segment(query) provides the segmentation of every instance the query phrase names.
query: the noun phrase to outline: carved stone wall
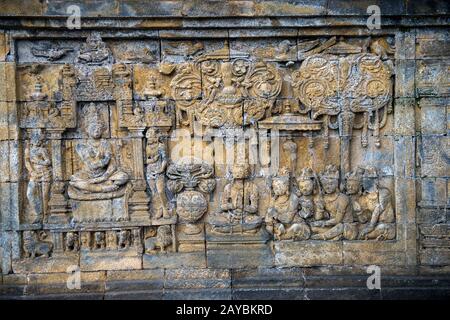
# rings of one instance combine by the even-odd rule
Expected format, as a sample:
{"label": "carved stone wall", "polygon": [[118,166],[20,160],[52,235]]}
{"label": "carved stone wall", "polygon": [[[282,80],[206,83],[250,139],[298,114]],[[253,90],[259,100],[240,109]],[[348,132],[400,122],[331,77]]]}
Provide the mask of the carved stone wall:
{"label": "carved stone wall", "polygon": [[[350,7],[338,1],[229,1],[219,5],[213,1],[152,1],[151,5],[130,1],[115,1],[99,6],[86,1],[76,1],[83,11],[81,29],[67,29],[65,3],[61,1],[31,1],[28,9],[12,3],[0,5],[0,267],[3,274],[0,295],[10,297],[60,294],[116,298],[127,297],[167,298],[184,297],[188,289],[193,298],[320,298],[338,288],[349,297],[400,297],[407,283],[427,283],[416,296],[449,295],[450,257],[449,96],[449,53],[448,4],[436,0],[433,9],[408,1],[382,6],[382,28],[370,31],[366,25],[366,2]],[[366,266],[378,265],[386,276],[383,296],[365,287]],[[65,287],[67,277],[75,270],[81,270],[83,287],[72,291]],[[225,16],[217,19],[217,9]]]}

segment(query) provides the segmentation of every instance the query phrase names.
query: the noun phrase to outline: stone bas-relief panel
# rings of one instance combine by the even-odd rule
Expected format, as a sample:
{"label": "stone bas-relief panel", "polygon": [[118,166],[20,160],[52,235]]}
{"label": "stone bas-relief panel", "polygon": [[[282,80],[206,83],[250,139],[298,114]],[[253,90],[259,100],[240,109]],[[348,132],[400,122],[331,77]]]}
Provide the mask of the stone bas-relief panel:
{"label": "stone bas-relief panel", "polygon": [[[91,32],[84,40],[18,40],[17,97],[21,176],[18,207],[17,252],[11,269],[15,272],[62,272],[73,263],[85,271],[151,268],[274,266],[275,254],[295,255],[306,243],[318,258],[312,261],[334,264],[348,241],[363,246],[367,243],[378,243],[383,250],[395,252],[405,238],[395,199],[394,146],[384,129],[393,112],[394,56],[393,35],[371,38],[320,37],[305,39],[282,39],[266,48],[263,41],[193,40],[161,40],[161,54],[158,40],[103,39],[99,33]],[[329,255],[330,242],[341,251]]]}

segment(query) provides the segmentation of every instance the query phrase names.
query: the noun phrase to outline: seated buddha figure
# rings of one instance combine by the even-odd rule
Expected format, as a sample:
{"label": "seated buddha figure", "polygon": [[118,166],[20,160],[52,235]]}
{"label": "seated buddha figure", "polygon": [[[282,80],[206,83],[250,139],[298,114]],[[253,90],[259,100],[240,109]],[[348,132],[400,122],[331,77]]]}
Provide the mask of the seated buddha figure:
{"label": "seated buddha figure", "polygon": [[394,239],[396,234],[395,215],[392,202],[391,192],[386,188],[380,187],[379,182],[378,173],[375,167],[369,167],[364,170],[363,180],[363,191],[360,197],[359,202],[361,206],[361,211],[369,217],[368,223],[364,225],[359,234],[359,238],[366,240],[370,239],[383,240],[390,240]]}
{"label": "seated buddha figure", "polygon": [[93,64],[100,64],[105,61],[111,57],[111,53],[109,49],[106,45],[102,40],[101,36],[97,33],[92,33],[86,38],[86,43],[82,44],[78,57],[78,61],[82,63]]}
{"label": "seated buddha figure", "polygon": [[319,240],[338,240],[342,239],[355,240],[358,234],[357,224],[354,220],[350,200],[348,196],[340,192],[339,187],[339,172],[334,165],[328,165],[320,175],[320,183],[323,189],[323,193],[322,198],[318,201],[321,203],[320,207],[324,209],[323,219],[321,220],[311,222],[311,227],[313,234],[310,239]]}
{"label": "seated buddha figure", "polygon": [[278,176],[273,178],[272,183],[272,195],[265,221],[267,230],[269,233],[273,233],[277,240],[283,240],[287,239],[302,240],[307,239],[310,235],[310,229],[303,218],[299,214],[298,210],[299,204],[299,200],[297,196],[294,192],[291,192],[291,184],[289,172],[288,168],[282,168]]}
{"label": "seated buddha figure", "polygon": [[259,196],[257,186],[251,181],[246,180],[250,175],[250,166],[246,163],[242,164],[234,164],[232,171],[233,180],[225,186],[220,203],[220,211],[209,217],[209,223],[212,227],[212,230],[219,233],[232,233],[237,232],[252,233],[256,233],[261,225],[263,220],[258,214],[258,206]]}
{"label": "seated buddha figure", "polygon": [[119,197],[124,193],[125,186],[129,179],[128,174],[119,168],[113,155],[113,151],[110,142],[101,138],[104,128],[104,124],[99,114],[96,105],[92,103],[84,109],[85,118],[87,122],[86,126],[87,140],[79,143],[76,147],[76,152],[81,161],[82,169],[70,177],[69,197],[78,200],[105,199],[109,199]]}

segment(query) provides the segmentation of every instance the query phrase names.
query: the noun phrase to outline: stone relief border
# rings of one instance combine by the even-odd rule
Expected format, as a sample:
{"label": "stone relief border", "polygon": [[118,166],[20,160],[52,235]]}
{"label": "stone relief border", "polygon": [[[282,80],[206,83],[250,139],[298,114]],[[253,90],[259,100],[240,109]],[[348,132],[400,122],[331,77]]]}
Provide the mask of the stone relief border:
{"label": "stone relief border", "polygon": [[[273,63],[290,62],[289,45],[264,58],[275,61],[250,61],[248,53],[234,52],[225,44],[223,49],[206,51],[195,42],[171,50],[181,50],[190,59],[182,63],[160,63],[157,77],[150,77],[140,99],[135,99],[135,85],[130,63],[115,62],[110,49],[98,34],[91,33],[80,47],[75,63],[58,64],[60,92],[45,91],[45,80],[38,76],[41,66],[31,67],[31,74],[36,74],[34,89],[26,99],[16,98],[22,112],[18,116],[22,146],[18,145],[29,176],[27,186],[17,182],[17,195],[25,195],[32,213],[29,223],[23,223],[23,207],[15,211],[8,209],[10,220],[20,235],[16,242],[16,262],[12,268],[34,268],[33,263],[23,264],[23,258],[42,257],[42,270],[56,270],[46,257],[57,258],[70,264],[72,252],[84,256],[82,268],[94,269],[120,256],[117,268],[138,268],[141,254],[145,251],[144,266],[162,266],[180,263],[175,254],[193,253],[187,265],[206,266],[206,262],[194,255],[205,250],[212,257],[207,266],[274,265],[370,264],[415,264],[415,217],[409,197],[415,194],[414,180],[401,174],[400,161],[416,161],[407,148],[415,148],[402,134],[393,140],[394,189],[379,187],[376,181],[379,172],[373,167],[351,170],[350,140],[354,137],[352,129],[361,130],[361,147],[367,147],[370,139],[380,148],[380,131],[401,98],[390,86],[391,76],[404,66],[391,63],[393,50],[382,36],[364,48],[348,44],[342,39],[308,44],[315,53],[308,56],[300,63],[293,58],[297,73],[292,74],[294,94],[304,108],[292,112],[291,97],[282,90],[282,76]],[[209,217],[204,231],[196,232],[192,225],[177,225],[177,215],[189,222],[206,213],[209,194],[218,188],[207,162],[192,166],[173,163],[168,155],[168,136],[173,128],[186,126],[195,118],[208,127],[242,128],[259,123],[261,128],[286,130],[287,139],[282,147],[295,157],[294,141],[301,132],[313,142],[318,132],[328,140],[328,129],[337,130],[337,136],[343,143],[338,167],[328,166],[320,174],[304,167],[299,175],[293,159],[270,182],[273,194],[267,216],[261,212],[254,217],[259,195],[255,184],[249,179],[251,169],[246,165],[233,168],[232,179],[220,192],[221,205]],[[347,203],[362,188],[368,191],[363,202],[379,215],[389,216],[384,223],[370,214],[364,218],[370,228],[358,230],[349,222],[327,223],[332,217],[311,225],[304,221],[321,214],[308,212],[308,206],[318,206],[330,216],[341,212],[331,213],[335,195]],[[79,157],[70,177],[65,169],[67,157],[66,131],[78,131],[80,123],[78,116],[81,105],[87,124],[70,138],[71,157]],[[76,52],[63,47],[48,48],[43,56],[41,48],[32,47],[32,55],[54,62]],[[308,183],[319,189],[330,182],[330,202],[318,203],[303,184]],[[360,78],[341,76],[353,68],[354,62],[370,76],[362,81],[366,91],[360,89]],[[66,214],[75,209],[79,210],[82,227],[69,226]],[[118,122],[117,129],[110,122],[106,140],[102,131],[104,115]],[[248,261],[239,261],[239,253],[249,242],[255,248],[247,257]],[[292,207],[301,207],[300,222],[287,219],[282,214],[290,216]],[[390,36],[398,50],[404,50],[403,38],[398,33]],[[105,203],[88,209],[79,207],[91,199]],[[175,205],[160,191],[166,188],[177,196]],[[127,140],[127,150],[116,152],[116,141]],[[153,61],[139,55],[129,60],[151,65]],[[406,87],[405,80],[395,76],[395,89]],[[380,208],[374,209],[373,196],[384,199]],[[266,249],[273,239],[274,256]],[[318,241],[335,238],[345,239],[337,242]],[[88,210],[100,216],[85,217]],[[87,264],[93,254],[96,266]],[[397,220],[389,218],[394,207]],[[277,110],[277,98],[285,103]],[[378,238],[381,242],[357,240]],[[121,128],[127,128],[127,136],[122,136]],[[163,79],[173,74],[171,82]],[[135,159],[128,163],[121,158]],[[123,169],[123,163],[133,164]],[[58,270],[65,271],[62,263]],[[229,258],[237,253],[238,258]]]}

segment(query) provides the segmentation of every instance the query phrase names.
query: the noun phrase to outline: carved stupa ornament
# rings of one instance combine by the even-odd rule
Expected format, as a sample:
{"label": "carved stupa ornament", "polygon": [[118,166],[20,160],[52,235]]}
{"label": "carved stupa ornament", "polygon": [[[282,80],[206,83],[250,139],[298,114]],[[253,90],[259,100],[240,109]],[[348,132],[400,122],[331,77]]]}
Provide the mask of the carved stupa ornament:
{"label": "carved stupa ornament", "polygon": [[[51,128],[64,130],[66,128],[70,128],[75,126],[75,107],[73,102],[66,100],[67,91],[71,90],[71,83],[68,81],[66,72],[68,70],[65,66],[61,74],[62,93],[63,101],[55,101],[49,98],[49,95],[43,92],[44,82],[40,75],[37,76],[33,91],[30,95],[28,101],[26,102],[21,110],[21,117],[20,128]],[[58,92],[52,92],[51,95],[56,96]]]}
{"label": "carved stupa ornament", "polygon": [[232,52],[230,56],[227,44],[223,49],[201,55],[192,62],[188,62],[178,67],[177,72],[170,85],[172,98],[176,101],[177,117],[180,125],[190,125],[193,120],[198,120],[202,125],[213,127],[234,127],[253,123],[265,117],[266,113],[273,107],[275,100],[281,90],[282,78],[275,67],[264,62],[255,62],[249,59],[248,53]]}
{"label": "carved stupa ornament", "polygon": [[364,53],[348,54],[349,52],[354,53],[348,44],[338,43],[335,47],[331,47],[327,52],[333,52],[333,54],[322,53],[313,55],[306,58],[298,71],[293,74],[293,86],[295,90],[295,94],[300,100],[304,106],[303,113],[311,112],[312,120],[321,118],[324,122],[324,136],[328,138],[328,129],[339,129],[340,137],[350,137],[353,129],[362,129],[362,144],[365,148],[368,143],[368,129],[373,131],[376,146],[380,146],[379,131],[386,123],[387,115],[391,110],[392,91],[391,70],[389,63],[382,60],[380,56],[370,53]]}

